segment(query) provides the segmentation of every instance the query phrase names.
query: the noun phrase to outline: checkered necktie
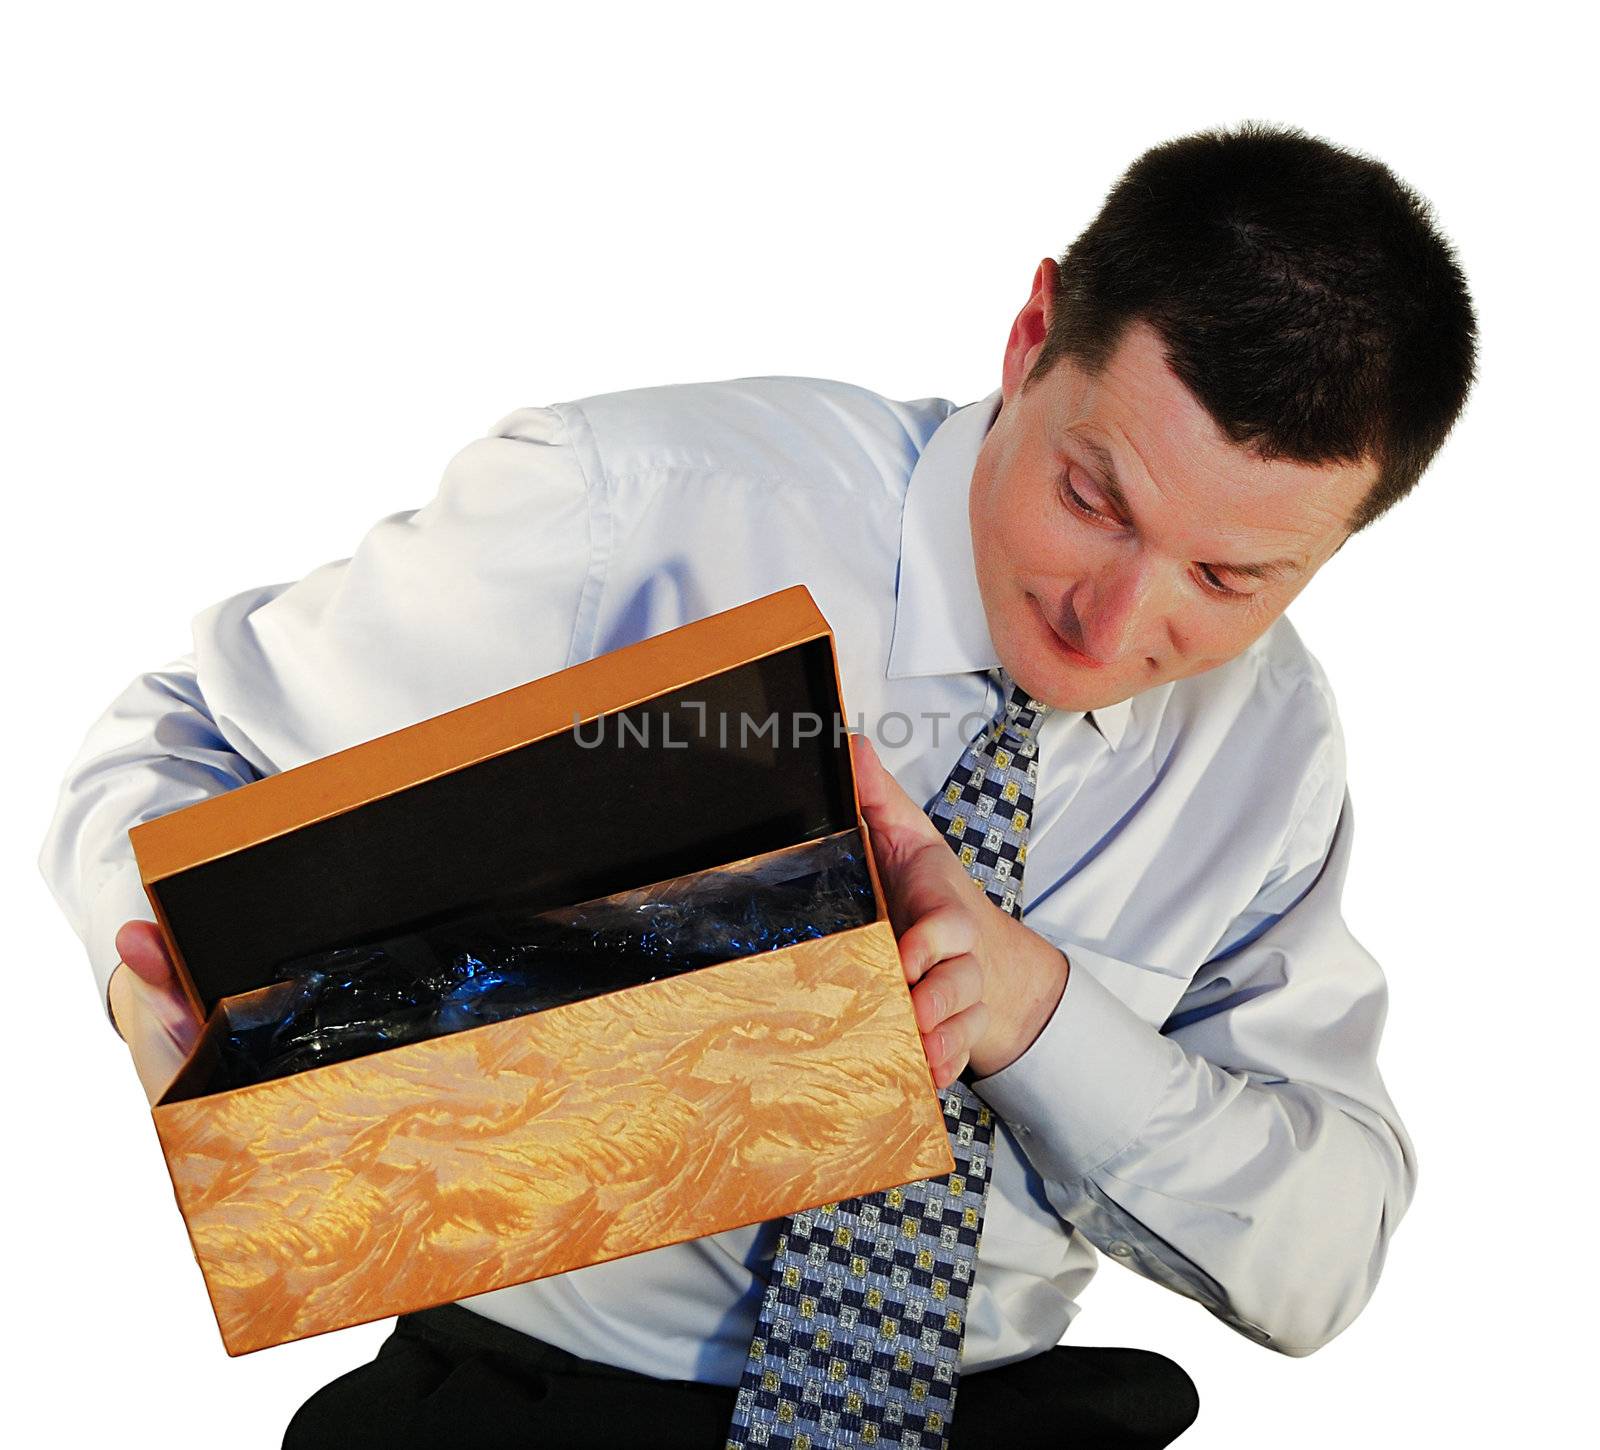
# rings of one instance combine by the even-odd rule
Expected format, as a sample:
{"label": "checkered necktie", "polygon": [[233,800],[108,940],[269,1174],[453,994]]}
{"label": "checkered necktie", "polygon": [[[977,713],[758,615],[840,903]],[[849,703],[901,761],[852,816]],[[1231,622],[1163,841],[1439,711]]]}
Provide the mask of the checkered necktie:
{"label": "checkered necktie", "polygon": [[[762,1308],[740,1382],[726,1450],[766,1445],[791,1450],[880,1445],[945,1450],[952,1422],[969,1294],[973,1280],[988,1186],[994,1126],[990,1109],[959,1079],[941,1092],[956,1172],[794,1214],[782,1226]],[[999,711],[966,748],[938,795],[925,807],[978,885],[1003,909],[1021,918],[1021,883],[1037,775],[1037,728],[1048,710],[996,666],[987,675],[1001,690]]]}

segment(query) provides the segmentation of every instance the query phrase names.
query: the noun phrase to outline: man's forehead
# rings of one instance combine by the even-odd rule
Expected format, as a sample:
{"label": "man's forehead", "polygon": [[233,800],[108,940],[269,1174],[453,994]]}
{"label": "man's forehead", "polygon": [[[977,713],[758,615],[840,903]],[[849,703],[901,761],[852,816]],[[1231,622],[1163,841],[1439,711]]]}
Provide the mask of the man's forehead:
{"label": "man's forehead", "polygon": [[1159,335],[1143,323],[1129,329],[1116,353],[1098,374],[1091,375],[1067,358],[1058,385],[1039,412],[1051,446],[1084,465],[1123,515],[1140,524],[1145,514],[1172,521],[1227,546],[1224,562],[1248,564],[1253,577],[1279,577],[1305,569],[1314,555],[1334,549],[1348,531],[1348,524],[1377,472],[1371,463],[1306,464],[1282,459],[1265,459],[1245,445],[1233,443],[1167,365]]}
{"label": "man's forehead", "polygon": [[[1210,550],[1216,555],[1203,561],[1216,566],[1226,565],[1232,572],[1251,578],[1272,581],[1291,578],[1303,574],[1309,566],[1310,559],[1305,548],[1291,548],[1289,552],[1270,558],[1255,556],[1260,549],[1277,547],[1280,530],[1266,530],[1270,537],[1252,538],[1248,528],[1234,546],[1245,551],[1236,557]],[[1083,431],[1070,433],[1072,443],[1082,448],[1095,465],[1094,477],[1122,518],[1139,523],[1149,510],[1143,502],[1136,504],[1129,499],[1111,449],[1091,432]],[[1243,509],[1247,525],[1264,524],[1257,510]],[[1205,511],[1198,521],[1202,526],[1218,522],[1213,512]]]}

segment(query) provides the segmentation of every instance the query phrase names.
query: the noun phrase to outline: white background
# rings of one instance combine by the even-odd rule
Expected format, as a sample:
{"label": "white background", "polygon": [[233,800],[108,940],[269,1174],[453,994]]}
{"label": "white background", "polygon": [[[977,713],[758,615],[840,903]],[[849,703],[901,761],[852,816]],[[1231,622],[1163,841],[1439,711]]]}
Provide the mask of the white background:
{"label": "white background", "polygon": [[368,1326],[230,1361],[221,1348],[136,1079],[96,1002],[83,950],[43,886],[34,861],[65,766],[91,722],[127,680],[188,648],[188,620],[212,600],[346,556],[377,518],[427,502],[450,455],[512,409],[636,385],[777,373],[840,377],[898,398],[977,399],[998,385],[1002,346],[1039,260],[1075,236],[1122,168],[1148,145],[1216,122],[1283,120],[1383,159],[1429,199],[1458,250],[1481,312],[1483,368],[1468,414],[1415,495],[1332,561],[1290,610],[1341,700],[1359,828],[1346,914],[1392,983],[1385,1075],[1421,1150],[1421,1188],[1369,1310],[1334,1344],[1301,1361],[1258,1348],[1181,1299],[1105,1263],[1071,1337],[1160,1349],[1190,1369],[1204,1404],[1184,1446],[1490,1444],[1524,1418],[1555,1444],[1586,1383],[1592,1307],[1586,1064],[1594,1003],[1590,579],[1596,535],[1591,81],[1557,7],[1523,4],[1488,21],[1402,5],[1139,7],[1045,5],[797,6],[451,7],[449,18],[399,6],[37,6],[3,35],[5,449],[9,937],[4,1302],[13,1416],[44,1415],[24,1442],[272,1447],[302,1398],[374,1352],[386,1329]]}

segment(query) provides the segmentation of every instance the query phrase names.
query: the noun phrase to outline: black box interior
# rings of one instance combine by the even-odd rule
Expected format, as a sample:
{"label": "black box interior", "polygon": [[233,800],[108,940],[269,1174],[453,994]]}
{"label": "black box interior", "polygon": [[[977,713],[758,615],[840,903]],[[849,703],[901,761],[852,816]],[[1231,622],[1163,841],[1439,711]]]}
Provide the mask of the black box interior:
{"label": "black box interior", "polygon": [[301,956],[507,903],[529,910],[586,900],[808,840],[855,825],[848,740],[843,730],[829,639],[821,638],[753,661],[183,871],[152,885],[204,1007],[277,981],[282,965]]}

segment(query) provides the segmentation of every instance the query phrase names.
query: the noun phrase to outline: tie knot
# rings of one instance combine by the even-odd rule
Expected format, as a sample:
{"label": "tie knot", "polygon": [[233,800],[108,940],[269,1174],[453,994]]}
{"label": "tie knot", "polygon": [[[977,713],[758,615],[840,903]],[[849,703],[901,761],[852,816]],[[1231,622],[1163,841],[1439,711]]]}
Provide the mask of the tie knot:
{"label": "tie knot", "polygon": [[996,666],[988,671],[988,678],[1000,688],[1001,702],[991,724],[992,732],[1000,736],[1011,736],[1021,739],[1029,739],[1035,736],[1040,724],[1052,707],[1047,703],[1032,698],[1027,690],[1017,683],[1003,666]]}

